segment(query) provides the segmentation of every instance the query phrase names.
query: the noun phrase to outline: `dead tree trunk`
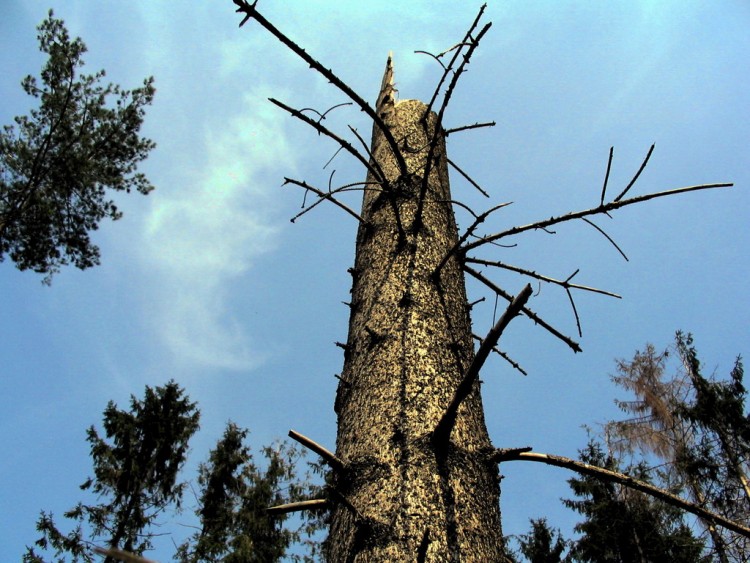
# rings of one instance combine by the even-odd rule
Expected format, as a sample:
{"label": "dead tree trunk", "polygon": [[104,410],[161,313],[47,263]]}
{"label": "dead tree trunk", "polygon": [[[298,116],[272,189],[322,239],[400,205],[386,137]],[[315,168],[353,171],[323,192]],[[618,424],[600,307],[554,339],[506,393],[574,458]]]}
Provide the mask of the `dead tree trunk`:
{"label": "dead tree trunk", "polygon": [[341,497],[333,510],[327,553],[331,561],[500,561],[504,560],[499,507],[499,479],[497,466],[487,454],[491,448],[476,378],[468,398],[461,403],[449,440],[437,439],[435,431],[474,357],[470,317],[461,264],[452,256],[435,277],[436,267],[458,242],[447,171],[444,137],[440,131],[425,191],[423,181],[437,118],[434,112],[425,117],[427,106],[418,100],[393,101],[389,60],[377,109],[400,147],[408,172],[404,174],[378,126],[373,127],[372,161],[381,167],[386,182],[368,175],[370,190],[366,188],[357,238],[348,341],[345,347],[345,361],[335,405],[338,416],[337,458],[347,460],[347,468],[337,475],[334,489]]}

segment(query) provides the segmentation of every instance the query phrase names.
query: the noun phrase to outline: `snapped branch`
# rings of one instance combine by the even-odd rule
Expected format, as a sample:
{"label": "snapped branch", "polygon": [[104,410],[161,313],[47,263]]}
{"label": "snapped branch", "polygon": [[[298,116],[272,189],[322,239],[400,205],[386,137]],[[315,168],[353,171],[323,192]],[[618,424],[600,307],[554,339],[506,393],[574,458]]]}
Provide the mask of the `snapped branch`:
{"label": "snapped branch", "polygon": [[343,461],[327,449],[321,445],[307,437],[291,429],[288,434],[290,438],[291,438],[317,454],[326,461],[327,464],[334,470],[339,471],[343,469],[345,465]]}
{"label": "snapped branch", "polygon": [[329,501],[325,499],[313,499],[309,500],[285,504],[267,508],[266,513],[273,515],[279,515],[307,510],[318,510],[328,508],[329,504]]}
{"label": "snapped branch", "polygon": [[482,342],[472,362],[458,386],[451,402],[446,409],[437,425],[432,438],[439,444],[447,444],[456,420],[458,409],[463,401],[468,397],[472,390],[481,370],[489,355],[496,346],[501,335],[512,319],[519,315],[532,293],[531,285],[527,284],[513,300],[496,324],[492,327]]}

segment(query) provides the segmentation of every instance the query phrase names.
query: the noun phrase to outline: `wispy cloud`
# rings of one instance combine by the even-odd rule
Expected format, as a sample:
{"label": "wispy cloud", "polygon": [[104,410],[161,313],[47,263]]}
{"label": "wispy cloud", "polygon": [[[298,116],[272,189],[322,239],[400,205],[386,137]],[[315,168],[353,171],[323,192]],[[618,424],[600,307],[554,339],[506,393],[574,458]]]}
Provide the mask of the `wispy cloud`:
{"label": "wispy cloud", "polygon": [[246,94],[240,111],[230,119],[214,120],[198,143],[196,154],[205,154],[199,170],[183,174],[184,184],[171,186],[155,197],[146,224],[142,259],[153,276],[154,308],[149,314],[159,337],[177,361],[203,367],[248,369],[263,359],[262,353],[255,349],[238,321],[229,310],[232,283],[251,267],[258,256],[274,248],[278,230],[273,211],[273,205],[266,192],[269,185],[264,172],[277,165],[292,169],[287,142],[279,122],[280,116],[269,110],[265,92],[252,91]]}

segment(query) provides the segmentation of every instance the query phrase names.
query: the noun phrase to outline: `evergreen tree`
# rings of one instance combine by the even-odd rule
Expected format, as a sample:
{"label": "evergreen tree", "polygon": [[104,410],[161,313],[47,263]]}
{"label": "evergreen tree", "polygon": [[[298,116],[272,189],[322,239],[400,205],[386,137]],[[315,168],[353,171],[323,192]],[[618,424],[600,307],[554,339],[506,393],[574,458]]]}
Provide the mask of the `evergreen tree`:
{"label": "evergreen tree", "polygon": [[[703,543],[694,537],[679,511],[636,491],[589,476],[574,477],[568,481],[578,500],[563,500],[565,505],[583,515],[586,519],[576,525],[575,531],[583,535],[573,543],[570,553],[573,561],[599,563],[622,563],[654,561],[691,562],[703,561],[702,555]],[[600,444],[590,441],[586,448],[580,451],[582,461],[614,471],[619,471],[619,464],[613,456],[605,454]],[[640,464],[629,468],[628,473],[640,480],[649,482],[649,473],[646,465]]]}
{"label": "evergreen tree", "polygon": [[531,563],[561,563],[568,560],[564,553],[569,543],[562,536],[559,530],[550,528],[545,517],[540,519],[530,519],[531,529],[529,533],[521,535],[518,539],[521,554]]}
{"label": "evergreen tree", "polygon": [[[672,356],[669,351],[657,355],[653,346],[648,345],[644,352],[637,352],[632,361],[618,361],[618,374],[612,379],[619,385],[635,394],[635,401],[618,401],[621,410],[633,416],[627,420],[610,423],[607,428],[609,443],[623,454],[633,455],[637,452],[656,455],[665,469],[662,479],[665,486],[683,491],[692,502],[738,522],[747,522],[750,517],[750,488],[747,477],[750,448],[750,419],[746,413],[742,363],[740,357],[736,360],[728,380],[707,379],[702,375],[701,365],[691,336],[677,332]],[[710,545],[710,553],[720,561],[745,561],[749,546],[747,540],[708,522],[703,522]],[[668,359],[675,356],[679,359],[678,370],[672,375],[667,374]]]}
{"label": "evergreen tree", "polygon": [[[121,410],[111,401],[105,410],[103,424],[107,439],[101,438],[93,426],[87,431],[87,440],[91,445],[94,473],[80,488],[94,493],[101,501],[97,504],[79,504],[64,514],[65,518],[75,523],[75,528],[67,534],[59,530],[51,513],[42,512],[36,527],[41,534],[34,547],[28,547],[23,560],[28,563],[38,563],[45,561],[35,548],[53,551],[57,562],[64,561],[63,555],[71,556],[73,561],[93,562],[93,548],[96,543],[138,554],[151,547],[151,526],[159,514],[169,507],[179,506],[185,484],[177,483],[177,476],[186,458],[189,438],[198,430],[199,411],[176,383],[172,381],[161,387],[146,387],[143,401],[132,396],[129,411]],[[111,563],[114,559],[107,557],[106,562]]]}
{"label": "evergreen tree", "polygon": [[[290,545],[301,540],[300,531],[282,527],[288,515],[270,515],[266,509],[272,506],[296,502],[315,494],[316,490],[307,480],[297,483],[295,468],[301,456],[298,450],[283,443],[275,447],[265,447],[262,451],[267,462],[264,470],[255,464],[249,448],[244,443],[248,432],[229,422],[224,434],[210,454],[208,462],[201,465],[199,472],[200,502],[197,512],[202,528],[178,549],[178,560],[184,563],[210,562],[219,561],[230,563],[279,561],[285,556]],[[320,527],[319,523],[311,522],[306,532],[312,533]],[[290,556],[294,560],[299,560],[300,556]],[[304,560],[313,561],[305,555]]]}
{"label": "evergreen tree", "polygon": [[129,91],[112,84],[103,85],[104,70],[88,75],[78,75],[79,69],[84,66],[83,55],[87,49],[81,38],[71,40],[63,21],[54,18],[52,10],[38,28],[40,50],[50,56],[41,71],[41,82],[29,74],[22,82],[23,91],[39,101],[39,108],[30,110],[30,115],[14,118],[15,126],[6,125],[0,133],[0,262],[8,255],[20,270],[30,269],[46,275],[47,284],[60,266],[71,263],[81,269],[97,265],[100,259],[99,248],[92,243],[89,234],[103,218],[119,219],[122,215],[111,198],[112,191],[149,193],[153,188],[144,175],[136,172],[136,167],[155,146],[153,142],[139,135],[146,107],[152,102],[155,91],[152,78],[145,79],[142,87]]}

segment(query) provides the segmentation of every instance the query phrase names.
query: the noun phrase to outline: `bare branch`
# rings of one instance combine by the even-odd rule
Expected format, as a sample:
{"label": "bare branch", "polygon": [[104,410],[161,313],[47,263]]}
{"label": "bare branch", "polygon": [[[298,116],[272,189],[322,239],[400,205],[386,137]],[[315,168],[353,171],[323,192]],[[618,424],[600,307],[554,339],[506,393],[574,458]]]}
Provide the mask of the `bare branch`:
{"label": "bare branch", "polygon": [[652,144],[646,156],[639,169],[626,187],[613,201],[619,201],[631,188],[635,183],[647,164],[655,147],[655,144]]}
{"label": "bare branch", "polygon": [[266,512],[273,515],[278,515],[307,510],[317,510],[327,508],[330,504],[327,499],[313,499],[304,501],[285,504],[267,508]]}
{"label": "bare branch", "polygon": [[582,330],[580,322],[580,318],[577,311],[570,289],[566,286],[566,292],[570,302],[575,318],[579,336],[579,338],[582,338]]}
{"label": "bare branch", "polygon": [[458,386],[453,398],[440,419],[434,432],[434,438],[438,444],[446,444],[454,427],[458,410],[461,404],[469,395],[479,375],[481,369],[489,355],[495,347],[501,335],[512,319],[516,317],[521,311],[531,295],[532,291],[531,285],[527,284],[512,301],[502,316],[490,330],[480,346],[472,362]]}
{"label": "bare branch", "polygon": [[459,239],[453,247],[449,250],[435,269],[432,275],[435,279],[452,255],[458,252],[461,246],[466,240],[481,223],[485,221],[490,214],[511,204],[513,202],[506,202],[491,208],[475,218],[475,220]]}
{"label": "bare branch", "polygon": [[[285,180],[284,184],[290,183],[296,185],[313,192],[321,198],[321,200],[328,200],[341,208],[362,223],[367,223],[364,219],[350,208],[333,197],[333,192],[325,192],[314,187],[308,184],[304,181],[300,181],[286,177],[283,179]],[[308,209],[299,214],[292,219],[292,223],[297,218],[306,212],[309,208]]]}
{"label": "bare branch", "polygon": [[257,0],[251,5],[245,0],[233,0],[234,4],[238,6],[237,12],[245,12],[245,17],[241,23],[240,27],[250,18],[255,19],[262,26],[330,82],[340,90],[371,118],[382,132],[396,159],[401,174],[405,175],[407,171],[406,163],[390,130],[377,113],[369,104],[329,69],[324,67],[304,50],[292,41],[259,13],[255,8]]}
{"label": "bare branch", "polygon": [[345,465],[343,461],[327,449],[321,445],[307,437],[291,429],[288,434],[290,438],[291,438],[317,454],[324,459],[329,466],[334,470],[339,471],[343,469]]}
{"label": "bare branch", "polygon": [[750,537],[750,528],[737,522],[730,520],[687,501],[667,491],[624,474],[605,469],[561,456],[524,451],[513,453],[506,450],[497,450],[495,461],[499,462],[516,460],[538,462],[568,469],[603,480],[617,483],[650,495],[672,505],[696,515],[702,519],[726,528],[745,537]]}
{"label": "bare branch", "polygon": [[414,53],[417,54],[423,54],[428,56],[434,59],[442,67],[445,72],[447,69],[445,65],[440,59],[440,55],[435,55],[429,52],[422,50],[415,50]]}
{"label": "bare branch", "polygon": [[[349,125],[349,128],[362,145],[367,153],[371,163],[378,173],[375,177],[385,179],[386,176],[379,163],[372,153],[370,148],[368,145],[360,135],[356,129]],[[389,188],[386,184],[385,188]]]}
{"label": "bare branch", "polygon": [[[525,307],[522,310],[524,314],[536,323],[565,343],[575,352],[581,352],[582,350],[579,344],[561,333],[542,319],[536,313]],[[511,295],[510,295],[480,273],[467,265],[464,265],[463,269],[492,290],[498,295],[509,301],[513,300]]]}
{"label": "bare branch", "polygon": [[[439,139],[444,133],[442,127],[443,117],[458,80],[463,72],[465,67],[469,62],[474,51],[478,46],[481,39],[491,26],[491,21],[483,27],[476,38],[471,41],[469,47],[451,81],[444,97],[436,119],[435,128],[430,142],[430,146],[426,160],[424,174],[422,182],[413,224],[418,227],[421,223],[422,215],[425,198],[429,182],[429,178],[433,164],[435,152]],[[426,119],[429,113],[429,106],[425,112],[423,119]],[[486,5],[482,5],[477,21],[480,16]],[[458,56],[458,50],[455,56]]]}
{"label": "bare branch", "polygon": [[644,195],[624,200],[613,201],[604,205],[584,210],[573,212],[526,225],[512,228],[502,232],[486,236],[464,247],[465,252],[476,248],[484,244],[509,236],[515,235],[529,230],[544,229],[552,225],[601,213],[605,213],[619,208],[657,198],[695,191],[708,189],[732,187],[734,183],[712,183],[678,188]]}
{"label": "bare branch", "polygon": [[[528,374],[520,365],[507,354],[496,346],[491,350],[496,353],[507,362],[515,369],[521,373],[522,375],[527,376]],[[481,337],[475,334],[471,336],[481,344],[484,341]]]}
{"label": "bare branch", "polygon": [[489,198],[489,194],[478,185],[474,180],[449,158],[446,158],[447,162],[463,177],[473,186],[481,193],[486,197]]}
{"label": "bare branch", "polygon": [[619,299],[621,296],[617,294],[596,288],[570,283],[570,279],[579,271],[577,271],[566,280],[560,280],[540,274],[534,271],[507,264],[499,261],[491,261],[473,257],[466,257],[465,262],[497,267],[531,277],[566,288],[578,289],[605,295]]}
{"label": "bare branch", "polygon": [[623,257],[626,261],[630,261],[624,252],[608,234],[601,228],[590,220],[582,216],[581,220],[585,222],[594,228],[602,234],[616,249]]}
{"label": "bare branch", "polygon": [[600,206],[604,204],[605,195],[612,163],[613,157],[613,153],[614,147],[611,147],[610,149],[607,167],[604,181],[602,189],[600,202]]}
{"label": "bare branch", "polygon": [[308,117],[297,110],[273,98],[269,98],[269,101],[288,112],[293,116],[298,118],[310,125],[318,131],[333,139],[345,150],[351,154],[361,162],[372,174],[375,178],[382,182],[386,182],[385,178],[380,176],[375,168],[371,165],[369,161],[362,156],[349,142],[343,139],[316,121]]}
{"label": "bare branch", "polygon": [[445,137],[447,137],[453,133],[471,129],[485,127],[492,127],[496,126],[496,121],[488,122],[480,123],[478,122],[471,125],[463,126],[449,129],[445,131]]}
{"label": "bare branch", "polygon": [[427,106],[426,115],[428,114],[439,94],[441,88],[448,75],[451,71],[460,53],[462,47],[468,43],[474,30],[477,26],[486,8],[487,4],[485,2],[481,7],[474,21],[465,35],[464,39],[460,44],[449,50],[442,53],[436,57],[437,59],[451,50],[456,49],[456,50],[450,62],[447,66],[443,65],[444,71],[443,75],[436,86],[435,90],[431,99]]}

